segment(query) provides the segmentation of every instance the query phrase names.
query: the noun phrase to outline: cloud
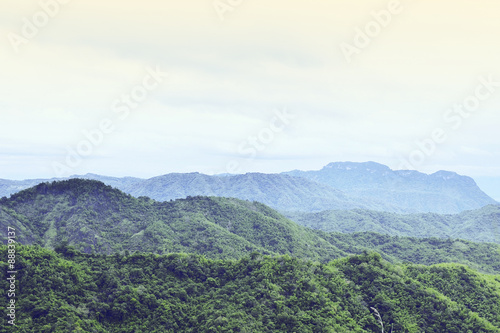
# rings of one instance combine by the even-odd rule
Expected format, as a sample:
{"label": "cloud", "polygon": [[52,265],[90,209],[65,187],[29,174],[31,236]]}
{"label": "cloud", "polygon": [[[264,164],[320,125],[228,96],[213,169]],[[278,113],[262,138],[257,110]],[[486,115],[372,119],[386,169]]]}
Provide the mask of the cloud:
{"label": "cloud", "polygon": [[[473,92],[480,75],[494,74],[500,81],[500,66],[497,60],[500,24],[496,17],[499,2],[485,0],[480,7],[468,1],[402,2],[404,10],[348,64],[343,56],[338,44],[353,41],[357,27],[362,29],[373,17],[371,13],[387,8],[388,1],[355,1],[339,0],[316,3],[255,0],[244,2],[221,21],[209,1],[170,2],[155,0],[128,2],[71,1],[27,44],[16,54],[6,38],[0,39],[0,55],[2,100],[0,106],[1,153],[5,158],[2,167],[3,177],[54,176],[49,164],[64,159],[68,147],[74,147],[83,139],[82,130],[95,129],[103,118],[112,118],[117,127],[74,172],[151,176],[172,171],[200,171],[224,168],[230,158],[239,158],[238,145],[267,127],[275,109],[286,108],[297,115],[296,119],[245,167],[244,171],[275,171],[300,168],[316,168],[335,160],[375,160],[397,169],[400,159],[415,149],[415,141],[427,138],[435,127],[443,127],[443,113]],[[442,167],[455,171],[488,172],[480,167],[497,163],[500,90],[457,130],[450,132],[449,138],[420,168],[433,172]],[[124,121],[117,119],[111,108],[112,102],[141,82],[147,66],[158,66],[170,74],[169,81],[157,89]],[[0,4],[0,35],[21,31],[23,18],[29,18],[41,8],[38,3],[7,0]],[[478,150],[494,154],[477,155]],[[27,161],[38,167],[26,166]]]}

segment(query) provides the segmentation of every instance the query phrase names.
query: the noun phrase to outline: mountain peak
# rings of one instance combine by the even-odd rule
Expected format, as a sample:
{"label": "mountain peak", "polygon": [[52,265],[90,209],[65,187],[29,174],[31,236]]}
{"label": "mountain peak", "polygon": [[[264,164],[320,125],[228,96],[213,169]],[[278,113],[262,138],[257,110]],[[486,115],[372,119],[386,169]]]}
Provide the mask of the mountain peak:
{"label": "mountain peak", "polygon": [[363,162],[353,162],[347,161],[345,162],[333,162],[326,165],[323,170],[329,169],[348,170],[357,170],[378,171],[388,171],[392,170],[387,166],[376,162],[371,161]]}
{"label": "mountain peak", "polygon": [[77,178],[71,178],[73,179],[40,183],[33,187],[23,190],[12,195],[11,198],[24,199],[29,200],[34,198],[34,196],[49,194],[58,195],[68,193],[72,193],[76,195],[80,195],[86,193],[93,195],[97,193],[119,192],[126,196],[126,194],[100,181],[96,180]]}

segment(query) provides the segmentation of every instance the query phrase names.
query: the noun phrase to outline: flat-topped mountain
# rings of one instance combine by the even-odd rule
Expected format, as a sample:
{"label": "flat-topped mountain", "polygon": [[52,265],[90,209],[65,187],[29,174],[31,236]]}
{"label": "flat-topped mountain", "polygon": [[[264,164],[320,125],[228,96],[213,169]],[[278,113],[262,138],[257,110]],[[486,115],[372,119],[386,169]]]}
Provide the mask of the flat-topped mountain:
{"label": "flat-topped mountain", "polygon": [[317,171],[304,171],[296,170],[283,173],[292,176],[305,178],[335,188],[355,197],[379,200],[386,203],[391,203],[403,210],[411,212],[457,213],[466,210],[477,209],[490,204],[499,204],[480,189],[472,178],[459,175],[455,172],[441,171],[428,175],[417,171],[407,170],[392,170],[387,166],[373,162],[358,163],[350,162],[335,162],[328,165]]}

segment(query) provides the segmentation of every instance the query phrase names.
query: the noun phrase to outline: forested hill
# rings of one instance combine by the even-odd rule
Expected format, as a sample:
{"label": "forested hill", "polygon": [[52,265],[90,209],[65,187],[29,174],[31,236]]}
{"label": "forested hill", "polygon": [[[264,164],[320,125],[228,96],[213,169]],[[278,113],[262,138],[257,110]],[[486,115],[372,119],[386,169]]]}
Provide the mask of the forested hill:
{"label": "forested hill", "polygon": [[[17,245],[17,259],[16,328],[7,328],[7,318],[4,314],[0,320],[1,331],[34,333],[99,332],[206,333],[219,332],[298,332],[302,333],[323,332],[382,332],[375,310],[380,314],[386,332],[458,332],[500,332],[500,276],[482,275],[460,265],[441,265],[428,267],[416,265],[393,265],[386,262],[376,253],[366,253],[322,264],[286,256],[268,257],[254,252],[239,260],[208,260],[202,256],[183,254],[156,255],[140,253],[110,256],[81,254],[68,247],[58,247],[56,252],[38,247]],[[7,265],[3,260],[0,264],[1,289],[8,290]],[[7,257],[7,246],[0,246],[0,256]],[[0,312],[5,313],[6,303],[1,303]]]}
{"label": "forested hill", "polygon": [[21,230],[18,237],[24,243],[37,243],[49,248],[65,239],[84,252],[112,253],[119,251],[142,251],[158,253],[176,252],[199,253],[214,258],[240,258],[245,254],[255,250],[270,254],[287,254],[319,260],[329,260],[345,254],[318,236],[311,230],[296,224],[263,204],[228,198],[206,197],[195,197],[167,202],[157,202],[145,197],[136,198],[96,181],[77,179],[41,184],[0,201],[0,223],[4,229],[9,225]]}
{"label": "forested hill", "polygon": [[160,254],[179,252],[201,254],[214,259],[239,259],[254,251],[272,255],[287,254],[295,257],[325,262],[352,254],[358,254],[366,250],[376,250],[391,262],[409,261],[414,263],[431,264],[450,262],[462,263],[484,272],[500,273],[499,244],[475,243],[458,240],[423,239],[385,236],[371,233],[348,235],[322,232],[298,225],[271,208],[259,203],[230,198],[208,197],[193,197],[166,202],[157,202],[146,197],[135,198],[98,181],[78,179],[41,184],[16,194],[9,198],[0,200],[0,228],[5,231],[9,225],[17,230],[17,240],[24,244],[37,244],[51,249],[64,241],[85,253],[121,253],[139,251]]}
{"label": "forested hill", "polygon": [[359,209],[351,210],[332,210],[315,213],[306,213],[298,212],[284,213],[287,217],[304,226],[323,231],[349,233],[370,231],[395,236],[451,238],[457,238],[480,242],[491,242],[500,243],[500,205],[489,205],[480,209],[467,211],[457,214],[437,214],[433,213],[419,214],[400,214]]}

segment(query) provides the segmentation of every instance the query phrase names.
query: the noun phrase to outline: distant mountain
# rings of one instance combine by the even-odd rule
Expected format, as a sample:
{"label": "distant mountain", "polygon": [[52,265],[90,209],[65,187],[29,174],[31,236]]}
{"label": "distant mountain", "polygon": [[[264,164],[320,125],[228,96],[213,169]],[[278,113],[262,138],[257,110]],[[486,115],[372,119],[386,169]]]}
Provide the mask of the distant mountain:
{"label": "distant mountain", "polygon": [[348,162],[331,163],[317,171],[304,171],[296,170],[282,173],[288,175],[308,179],[340,190],[351,196],[356,197],[379,200],[386,203],[390,203],[408,212],[458,213],[465,210],[477,209],[490,204],[497,204],[497,202],[484,193],[477,185],[472,178],[447,171],[439,171],[430,175],[411,170],[395,171],[384,165],[373,162],[358,163]]}
{"label": "distant mountain", "polygon": [[448,214],[444,215],[433,213],[409,214],[402,214],[365,210],[333,210],[316,213],[309,213],[297,212],[284,214],[289,218],[304,226],[318,230],[346,233],[363,232],[367,231],[396,236],[452,238],[457,238],[480,242],[491,242],[500,243],[500,205],[489,205],[480,209],[467,211],[457,214]]}
{"label": "distant mountain", "polygon": [[326,185],[316,183],[306,179],[277,174],[249,173],[241,175],[211,176],[198,173],[181,174],[175,173],[149,179],[122,189],[135,197],[146,196],[159,201],[172,200],[194,195],[232,197],[239,199],[257,201],[282,211],[319,211],[330,209],[368,208],[382,210],[399,210],[391,204],[379,203],[375,200],[354,198]]}
{"label": "distant mountain", "polygon": [[[272,255],[287,254],[298,258],[324,262],[352,254],[361,254],[367,250],[377,250],[386,260],[396,263],[403,260],[423,264],[450,262],[462,263],[484,272],[500,273],[500,245],[445,239],[427,239],[392,237],[371,233],[342,234],[325,232],[304,227],[289,220],[275,210],[260,203],[231,198],[209,197],[191,197],[168,202],[157,202],[145,197],[135,198],[98,181],[77,179],[43,184],[14,194],[10,199],[0,199],[0,230],[6,230],[9,226],[16,229],[16,240],[22,244],[38,244],[47,248],[53,248],[66,241],[80,251],[88,253],[120,253],[140,251],[161,254],[176,252],[199,254],[216,259],[239,259],[254,251]],[[0,239],[6,242],[6,234],[2,233]]]}

